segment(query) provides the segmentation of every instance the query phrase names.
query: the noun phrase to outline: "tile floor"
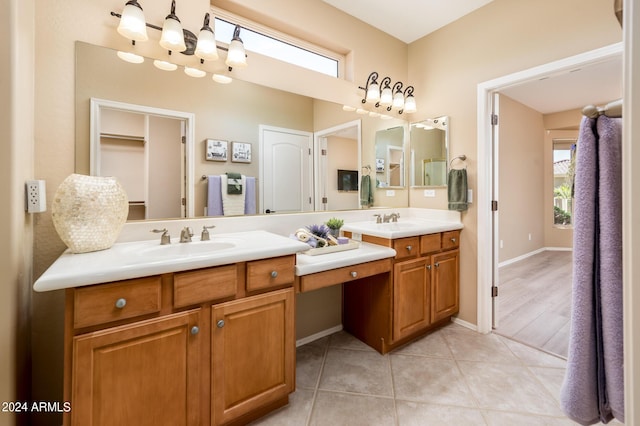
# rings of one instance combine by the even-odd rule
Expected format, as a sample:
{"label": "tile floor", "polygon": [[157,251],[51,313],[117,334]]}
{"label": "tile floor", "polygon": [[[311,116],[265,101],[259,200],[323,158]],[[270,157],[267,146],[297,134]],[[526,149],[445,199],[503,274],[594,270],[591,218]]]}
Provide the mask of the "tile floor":
{"label": "tile floor", "polygon": [[383,356],[344,331],[297,348],[296,390],[290,397],[290,404],[253,423],[257,425],[297,426],[302,425],[358,426],[409,425],[576,425],[564,416],[559,405],[559,396],[566,361],[495,334],[482,335],[453,323],[422,338]]}

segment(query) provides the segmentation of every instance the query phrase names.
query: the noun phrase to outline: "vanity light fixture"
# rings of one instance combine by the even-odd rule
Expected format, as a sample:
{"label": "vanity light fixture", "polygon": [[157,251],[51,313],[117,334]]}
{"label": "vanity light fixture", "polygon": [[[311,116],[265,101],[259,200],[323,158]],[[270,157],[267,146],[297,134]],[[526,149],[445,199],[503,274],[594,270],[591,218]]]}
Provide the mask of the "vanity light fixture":
{"label": "vanity light fixture", "polygon": [[246,55],[243,42],[240,37],[240,26],[236,25],[234,30],[233,37],[229,45],[229,47],[226,61],[225,64],[231,68],[235,67],[239,68],[243,68],[247,66]]}
{"label": "vanity light fixture", "polygon": [[399,115],[404,112],[413,113],[417,111],[416,102],[414,95],[413,97],[414,87],[408,85],[403,92],[403,83],[399,81],[394,84],[392,89],[391,83],[392,81],[390,77],[386,77],[381,80],[381,84],[378,84],[378,80],[379,74],[374,71],[368,77],[365,87],[358,87],[365,92],[365,96],[362,100],[362,104],[373,103],[376,108],[381,106],[386,107],[386,111],[397,110]]}
{"label": "vanity light fixture", "polygon": [[146,24],[143,10],[137,0],[129,0],[126,4],[123,10],[120,22],[117,28],[118,33],[133,41],[148,41],[148,36],[146,30]]}
{"label": "vanity light fixture", "polygon": [[177,51],[181,52],[186,50],[187,48],[185,41],[184,31],[181,22],[175,13],[176,5],[175,0],[172,0],[170,12],[166,17],[163,25],[161,38],[159,44],[164,48],[170,51]]}
{"label": "vanity light fixture", "polygon": [[218,59],[217,47],[215,39],[215,35],[213,29],[209,25],[210,17],[209,13],[205,13],[204,22],[197,39],[197,42],[194,54],[201,59],[201,63],[205,60],[213,61]]}

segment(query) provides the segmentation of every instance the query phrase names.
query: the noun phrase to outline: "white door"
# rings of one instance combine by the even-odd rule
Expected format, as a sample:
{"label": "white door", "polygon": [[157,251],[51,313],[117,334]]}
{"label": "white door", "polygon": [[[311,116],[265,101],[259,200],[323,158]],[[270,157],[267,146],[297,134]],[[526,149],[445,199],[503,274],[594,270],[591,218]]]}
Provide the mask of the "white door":
{"label": "white door", "polygon": [[259,186],[261,203],[260,207],[261,213],[277,213],[307,211],[314,211],[312,195],[313,179],[313,169],[312,152],[313,140],[312,133],[289,129],[266,126],[260,125],[260,144],[261,158]]}

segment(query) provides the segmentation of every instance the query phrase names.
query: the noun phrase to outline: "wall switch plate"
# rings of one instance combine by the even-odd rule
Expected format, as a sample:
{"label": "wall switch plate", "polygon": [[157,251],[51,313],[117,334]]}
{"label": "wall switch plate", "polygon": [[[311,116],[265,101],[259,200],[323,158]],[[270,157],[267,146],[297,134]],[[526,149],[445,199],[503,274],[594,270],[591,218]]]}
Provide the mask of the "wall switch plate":
{"label": "wall switch plate", "polygon": [[28,180],[25,185],[25,210],[29,213],[38,213],[46,211],[46,195],[45,180]]}
{"label": "wall switch plate", "polygon": [[472,203],[473,201],[473,191],[472,189],[468,189],[467,192],[467,201],[468,203]]}
{"label": "wall switch plate", "polygon": [[423,195],[424,193],[424,197],[435,197],[436,195],[435,190],[431,189],[425,189]]}
{"label": "wall switch plate", "polygon": [[394,197],[395,195],[395,190],[387,190],[386,192],[386,196],[389,197]]}

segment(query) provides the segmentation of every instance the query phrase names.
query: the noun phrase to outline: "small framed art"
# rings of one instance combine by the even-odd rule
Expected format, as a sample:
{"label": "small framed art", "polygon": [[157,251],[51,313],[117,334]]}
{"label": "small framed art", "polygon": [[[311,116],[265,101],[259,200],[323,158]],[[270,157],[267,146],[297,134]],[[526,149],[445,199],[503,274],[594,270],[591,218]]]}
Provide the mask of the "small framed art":
{"label": "small framed art", "polygon": [[206,160],[211,161],[227,161],[228,155],[228,141],[211,139],[206,139]]}
{"label": "small framed art", "polygon": [[231,160],[232,162],[251,163],[251,149],[252,145],[249,143],[236,142],[232,142],[232,155]]}

